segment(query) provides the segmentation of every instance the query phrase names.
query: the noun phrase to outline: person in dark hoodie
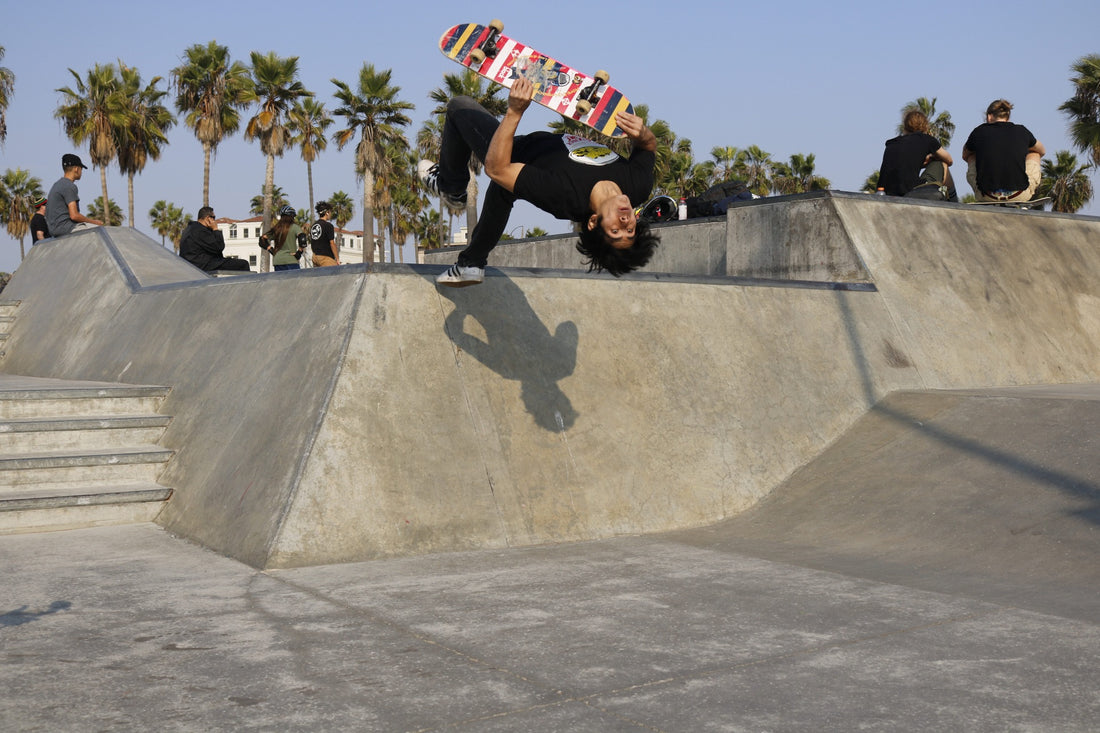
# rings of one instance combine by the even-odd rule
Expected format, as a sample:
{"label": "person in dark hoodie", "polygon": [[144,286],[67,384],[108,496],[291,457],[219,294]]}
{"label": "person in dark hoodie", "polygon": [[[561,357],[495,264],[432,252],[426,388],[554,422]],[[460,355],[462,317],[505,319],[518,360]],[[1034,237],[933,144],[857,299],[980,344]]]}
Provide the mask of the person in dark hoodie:
{"label": "person in dark hoodie", "polygon": [[205,206],[199,209],[197,220],[189,222],[180,240],[180,256],[200,269],[207,271],[225,270],[250,271],[249,264],[244,260],[236,258],[225,258],[223,254],[225,245],[223,234],[217,227],[216,218],[212,207]]}

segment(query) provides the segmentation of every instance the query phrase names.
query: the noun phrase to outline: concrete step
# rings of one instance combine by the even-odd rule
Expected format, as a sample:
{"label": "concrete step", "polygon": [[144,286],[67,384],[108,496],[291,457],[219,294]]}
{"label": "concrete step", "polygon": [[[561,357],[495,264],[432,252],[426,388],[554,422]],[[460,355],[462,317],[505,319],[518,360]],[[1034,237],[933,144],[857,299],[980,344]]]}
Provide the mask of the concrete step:
{"label": "concrete step", "polygon": [[32,378],[13,378],[6,374],[4,379],[0,381],[0,419],[12,419],[44,417],[124,415],[155,414],[169,391],[165,386],[116,385],[75,382],[67,388],[55,380],[27,381]]}
{"label": "concrete step", "polygon": [[0,448],[4,453],[45,452],[73,449],[94,449],[128,445],[150,445],[158,442],[171,419],[167,416],[157,415],[113,415],[102,417],[80,416],[44,417],[9,419],[0,419]]}
{"label": "concrete step", "polygon": [[141,482],[154,483],[174,451],[154,446],[136,446],[138,447],[13,454],[0,454],[0,495],[5,495],[13,491],[28,490],[37,485],[50,485],[55,487],[86,486]]}
{"label": "concrete step", "polygon": [[15,491],[0,495],[0,534],[11,534],[50,531],[117,524],[123,524],[153,521],[171,495],[171,489],[154,484],[133,483],[95,487],[62,487],[38,488],[33,491]]}

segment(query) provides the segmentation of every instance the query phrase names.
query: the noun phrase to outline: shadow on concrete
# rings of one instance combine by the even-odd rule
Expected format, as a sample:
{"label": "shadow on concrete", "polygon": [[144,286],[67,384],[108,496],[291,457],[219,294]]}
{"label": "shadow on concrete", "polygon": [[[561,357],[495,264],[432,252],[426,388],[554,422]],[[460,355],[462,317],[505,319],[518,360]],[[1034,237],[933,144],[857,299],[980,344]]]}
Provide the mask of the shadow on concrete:
{"label": "shadow on concrete", "polygon": [[53,601],[46,610],[36,611],[28,611],[28,606],[25,605],[11,611],[0,614],[0,627],[4,627],[19,626],[39,620],[41,617],[68,610],[72,607],[72,603],[68,601]]}
{"label": "shadow on concrete", "polygon": [[[579,415],[557,383],[572,374],[576,366],[579,335],[574,321],[560,322],[552,333],[536,314],[521,289],[508,277],[490,275],[485,284],[468,288],[438,287],[439,293],[454,303],[455,309],[445,320],[445,332],[455,345],[503,378],[520,382],[522,399],[527,411],[539,426],[549,431],[557,432],[571,428]],[[468,327],[470,321],[476,322],[485,334],[482,339]]]}

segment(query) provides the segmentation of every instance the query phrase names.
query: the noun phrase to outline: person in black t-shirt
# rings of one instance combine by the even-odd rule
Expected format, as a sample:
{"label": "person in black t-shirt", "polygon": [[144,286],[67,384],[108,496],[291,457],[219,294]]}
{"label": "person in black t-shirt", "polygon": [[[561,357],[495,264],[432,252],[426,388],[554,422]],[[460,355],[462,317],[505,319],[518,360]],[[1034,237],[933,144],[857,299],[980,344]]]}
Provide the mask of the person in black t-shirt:
{"label": "person in black t-shirt", "polygon": [[335,242],[335,235],[334,228],[330,221],[332,214],[332,206],[326,201],[322,201],[315,205],[319,218],[310,228],[309,232],[311,249],[313,253],[312,262],[315,267],[337,266],[341,264],[339,260],[339,249]]}
{"label": "person in black t-shirt", "polygon": [[633,142],[632,155],[626,160],[603,146],[576,136],[540,132],[516,136],[521,118],[533,99],[534,86],[522,77],[513,83],[503,121],[499,121],[468,97],[457,97],[448,104],[438,165],[421,160],[420,172],[427,188],[455,208],[464,206],[471,153],[484,162],[490,180],[481,216],[459,261],[436,279],[439,284],[457,287],[482,283],[487,258],[505,230],[514,201],[522,199],[559,218],[580,223],[578,251],[585,256],[590,271],[606,270],[616,276],[639,268],[649,261],[659,241],[646,222],[639,222],[633,210],[648,199],[654,185],[656,138],[639,117],[622,111],[617,115],[616,122]]}
{"label": "person in black t-shirt", "polygon": [[35,211],[30,223],[32,246],[42,240],[50,237],[47,222],[45,216],[45,211],[47,203],[47,199],[41,196],[32,204]]}
{"label": "person in black t-shirt", "polygon": [[1041,159],[1046,149],[1026,127],[1009,122],[1012,105],[1006,100],[1000,99],[991,103],[987,109],[986,122],[972,131],[963,149],[962,156],[969,166],[967,178],[979,201],[1030,201],[1041,179]]}
{"label": "person in black t-shirt", "polygon": [[886,141],[879,173],[878,186],[884,189],[885,195],[927,198],[941,200],[958,201],[949,168],[953,163],[952,157],[929,132],[930,126],[926,115],[918,109],[910,109],[905,112],[902,127],[904,134]]}

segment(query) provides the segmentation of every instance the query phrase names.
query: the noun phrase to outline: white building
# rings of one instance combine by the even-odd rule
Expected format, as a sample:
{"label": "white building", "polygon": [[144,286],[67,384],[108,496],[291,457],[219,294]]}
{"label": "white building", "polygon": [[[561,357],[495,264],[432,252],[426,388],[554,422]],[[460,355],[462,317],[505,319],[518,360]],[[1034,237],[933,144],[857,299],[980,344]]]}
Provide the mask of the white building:
{"label": "white building", "polygon": [[[239,220],[223,217],[216,220],[225,242],[224,256],[247,260],[252,271],[258,272],[261,253],[259,242],[262,226],[262,216],[258,216],[243,220]],[[363,262],[363,232],[345,230],[335,226],[336,239],[339,249],[339,259],[342,264],[355,264]],[[312,267],[312,254],[308,247],[301,261],[301,267]],[[301,227],[308,232],[309,222]],[[373,256],[377,262],[377,250]]]}

